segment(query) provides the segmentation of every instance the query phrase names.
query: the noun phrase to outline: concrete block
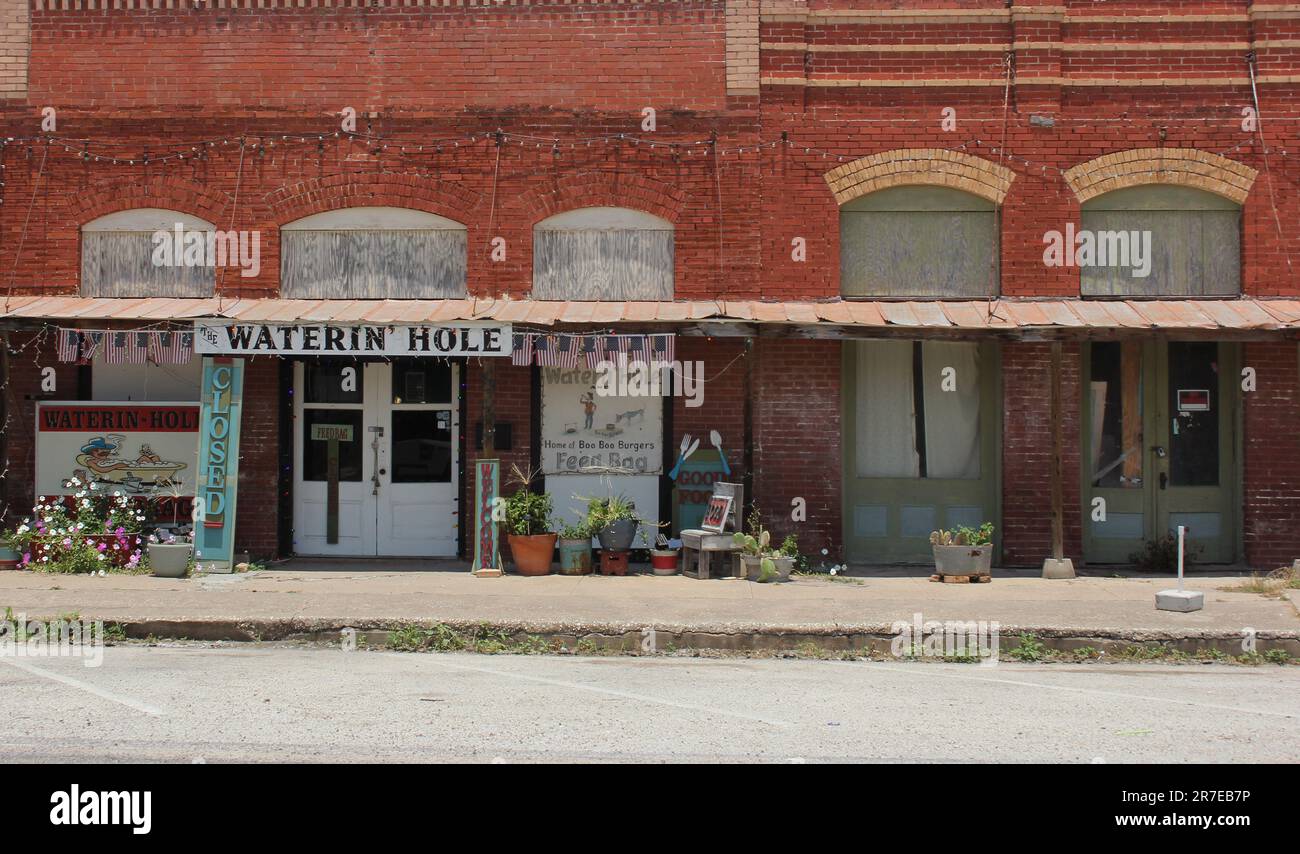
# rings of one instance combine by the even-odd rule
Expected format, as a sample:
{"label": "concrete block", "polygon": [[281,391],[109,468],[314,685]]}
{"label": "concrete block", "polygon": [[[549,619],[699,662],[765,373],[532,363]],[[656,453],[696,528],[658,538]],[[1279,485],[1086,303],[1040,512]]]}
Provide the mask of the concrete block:
{"label": "concrete block", "polygon": [[1188,612],[1204,609],[1204,596],[1202,592],[1172,589],[1157,592],[1156,597],[1156,609],[1161,610],[1183,612]]}
{"label": "concrete block", "polygon": [[1076,579],[1076,575],[1071,558],[1066,558],[1059,560],[1049,558],[1044,561],[1041,577],[1045,579]]}

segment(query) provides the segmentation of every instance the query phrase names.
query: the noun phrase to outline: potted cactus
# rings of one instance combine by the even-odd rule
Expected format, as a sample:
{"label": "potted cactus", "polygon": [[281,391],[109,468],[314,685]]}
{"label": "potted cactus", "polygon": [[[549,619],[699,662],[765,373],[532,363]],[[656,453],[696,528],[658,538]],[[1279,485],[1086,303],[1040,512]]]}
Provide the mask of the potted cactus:
{"label": "potted cactus", "polygon": [[778,569],[775,553],[770,550],[770,532],[760,529],[756,535],[737,532],[734,536],[734,541],[741,551],[740,558],[748,580],[764,583],[787,579],[789,572],[788,566],[784,574]]}
{"label": "potted cactus", "polygon": [[940,530],[933,532],[930,536],[937,574],[944,576],[988,576],[991,571],[993,524],[984,522],[979,528],[960,526],[950,530]]}

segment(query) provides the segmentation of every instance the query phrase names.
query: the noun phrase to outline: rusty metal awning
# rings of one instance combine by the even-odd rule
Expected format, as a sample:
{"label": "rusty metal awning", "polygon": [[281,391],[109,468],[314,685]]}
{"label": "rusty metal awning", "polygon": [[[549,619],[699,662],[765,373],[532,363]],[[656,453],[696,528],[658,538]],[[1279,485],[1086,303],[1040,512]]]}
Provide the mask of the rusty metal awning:
{"label": "rusty metal awning", "polygon": [[526,299],[370,300],[303,300],[235,298],[109,298],[14,296],[0,306],[0,320],[52,320],[82,326],[105,321],[147,323],[200,318],[227,318],[238,322],[313,323],[441,323],[491,321],[527,326],[634,324],[791,326],[834,327],[849,333],[966,332],[1057,333],[1100,331],[1300,332],[1300,299],[1199,299],[1161,300],[1004,299],[988,301],[868,301],[846,300],[776,302],[759,300],[690,300],[655,302],[546,301]]}

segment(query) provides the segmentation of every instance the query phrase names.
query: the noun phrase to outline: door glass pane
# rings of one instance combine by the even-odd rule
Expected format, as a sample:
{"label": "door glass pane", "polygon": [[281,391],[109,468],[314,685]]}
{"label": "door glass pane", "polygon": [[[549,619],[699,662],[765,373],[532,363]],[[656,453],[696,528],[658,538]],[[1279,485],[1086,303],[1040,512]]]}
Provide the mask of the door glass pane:
{"label": "door glass pane", "polygon": [[1143,481],[1144,438],[1143,428],[1141,342],[1103,342],[1091,346],[1091,410],[1090,439],[1091,482],[1094,487],[1113,488],[1141,488]]}
{"label": "door glass pane", "polygon": [[304,409],[301,427],[304,452],[302,469],[304,481],[326,481],[328,477],[328,441],[311,440],[312,424],[348,425],[352,426],[353,440],[339,442],[339,480],[356,482],[362,480],[362,411],[358,409]]}
{"label": "door glass pane", "polygon": [[1218,345],[1213,342],[1174,342],[1169,344],[1170,478],[1172,486],[1214,486],[1219,484],[1219,380]]}
{"label": "door glass pane", "polygon": [[447,410],[408,410],[392,412],[392,483],[449,483],[451,479],[451,412]]}
{"label": "door glass pane", "polygon": [[[323,360],[304,363],[305,403],[354,403],[359,404],[363,402],[363,364],[352,361],[342,361]],[[345,368],[349,372],[344,374]]]}
{"label": "door glass pane", "polygon": [[392,403],[399,404],[451,403],[451,364],[445,361],[430,359],[397,359],[392,361]]}

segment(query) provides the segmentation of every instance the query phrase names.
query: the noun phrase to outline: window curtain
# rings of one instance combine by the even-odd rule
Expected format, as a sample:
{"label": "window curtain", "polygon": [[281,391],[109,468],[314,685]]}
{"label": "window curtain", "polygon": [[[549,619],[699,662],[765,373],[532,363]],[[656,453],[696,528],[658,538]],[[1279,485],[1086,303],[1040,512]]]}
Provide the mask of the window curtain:
{"label": "window curtain", "polygon": [[856,349],[856,423],[855,448],[856,472],[858,477],[918,478],[920,474],[919,457],[916,446],[915,411],[913,384],[913,344],[909,341],[858,342]]}
{"label": "window curtain", "polygon": [[[978,479],[981,473],[980,444],[980,370],[978,345],[972,343],[928,341],[922,343],[923,387],[927,477],[941,479]],[[955,390],[944,391],[944,370],[950,367],[955,370]]]}

